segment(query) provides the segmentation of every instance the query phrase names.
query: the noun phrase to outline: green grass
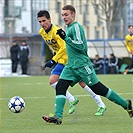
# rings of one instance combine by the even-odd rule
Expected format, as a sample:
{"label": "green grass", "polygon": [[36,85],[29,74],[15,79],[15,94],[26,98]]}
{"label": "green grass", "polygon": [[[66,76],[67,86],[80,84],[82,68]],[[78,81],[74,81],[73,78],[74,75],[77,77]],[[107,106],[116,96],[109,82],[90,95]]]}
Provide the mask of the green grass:
{"label": "green grass", "polygon": [[[70,92],[80,100],[79,104],[76,106],[76,110],[73,114],[69,115],[68,112],[69,107],[68,104],[68,100],[66,103],[64,113],[63,122],[61,125],[49,124],[42,120],[41,116],[50,114],[48,113],[53,113],[54,107],[55,93],[54,89],[52,89],[48,83],[49,76],[35,76],[31,77],[12,77],[0,78],[0,111],[1,115],[0,119],[0,133],[58,133],[133,133],[133,119],[129,118],[127,112],[121,107],[111,102],[107,98],[101,97],[107,106],[107,110],[104,115],[99,117],[94,115],[97,109],[97,105],[87,92],[82,89],[77,83],[73,88],[69,88]],[[102,82],[122,96],[124,99],[129,98],[133,99],[132,79],[132,75],[99,75],[98,77]],[[9,99],[15,95],[19,95],[25,100],[26,106],[22,113],[17,114],[10,112],[7,105]]]}

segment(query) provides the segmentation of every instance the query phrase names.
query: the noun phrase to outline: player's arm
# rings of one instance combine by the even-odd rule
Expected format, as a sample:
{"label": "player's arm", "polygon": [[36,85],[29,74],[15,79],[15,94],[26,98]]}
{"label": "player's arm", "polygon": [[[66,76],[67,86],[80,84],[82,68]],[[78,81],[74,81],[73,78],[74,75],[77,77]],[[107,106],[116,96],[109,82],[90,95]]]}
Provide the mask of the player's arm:
{"label": "player's arm", "polygon": [[84,41],[83,43],[83,38],[81,38],[85,36],[84,35],[83,29],[79,29],[82,28],[78,26],[80,25],[76,25],[71,29],[71,33],[69,34],[72,34],[73,38],[73,39],[67,36],[66,36],[65,40],[68,45],[72,45],[70,46],[73,47],[78,50],[84,50],[85,48]]}
{"label": "player's arm", "polygon": [[74,48],[78,50],[80,50],[80,51],[85,49],[85,46],[84,46],[82,41],[80,40],[81,41],[75,39],[78,39],[76,38],[74,39],[76,40],[72,40],[70,37],[66,37],[65,40],[67,44]]}
{"label": "player's arm", "polygon": [[86,49],[85,48],[82,38],[83,36],[84,38],[84,32],[82,28],[82,34],[81,31],[78,25],[75,25],[77,26],[73,26],[75,27],[71,29],[71,32],[69,29],[69,35],[70,33],[73,38],[71,38],[67,36],[66,35],[65,31],[61,29],[57,30],[57,33],[55,34],[57,34],[64,40],[66,40],[64,41],[68,44],[66,45],[69,45],[74,48],[81,51],[82,50]]}

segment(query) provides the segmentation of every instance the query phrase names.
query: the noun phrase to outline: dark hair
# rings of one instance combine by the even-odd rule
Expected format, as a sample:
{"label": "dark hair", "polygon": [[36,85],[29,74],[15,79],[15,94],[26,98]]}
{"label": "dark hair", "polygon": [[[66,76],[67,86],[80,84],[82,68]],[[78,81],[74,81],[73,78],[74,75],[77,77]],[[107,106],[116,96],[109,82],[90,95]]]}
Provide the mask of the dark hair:
{"label": "dark hair", "polygon": [[72,12],[76,13],[76,12],[75,8],[71,5],[67,5],[63,7],[62,10],[70,10]]}
{"label": "dark hair", "polygon": [[44,10],[40,10],[37,14],[37,19],[38,17],[42,17],[45,16],[48,20],[50,17],[50,15],[48,11]]}
{"label": "dark hair", "polygon": [[133,25],[129,25],[128,28],[132,28],[131,27],[133,28]]}
{"label": "dark hair", "polygon": [[112,54],[109,55],[113,57],[114,57],[116,56],[112,53]]}

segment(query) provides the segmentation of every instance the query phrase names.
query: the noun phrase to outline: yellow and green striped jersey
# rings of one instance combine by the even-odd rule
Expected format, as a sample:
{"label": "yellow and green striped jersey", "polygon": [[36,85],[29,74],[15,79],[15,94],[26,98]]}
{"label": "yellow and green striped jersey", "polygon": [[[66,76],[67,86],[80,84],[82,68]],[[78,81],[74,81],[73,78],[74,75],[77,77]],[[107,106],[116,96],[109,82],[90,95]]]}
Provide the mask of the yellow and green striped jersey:
{"label": "yellow and green striped jersey", "polygon": [[127,34],[129,35],[126,35],[125,39],[126,37],[125,41],[126,39],[126,46],[128,51],[133,54],[133,35]]}
{"label": "yellow and green striped jersey", "polygon": [[43,28],[41,28],[39,32],[42,37],[47,45],[56,53],[54,57],[53,55],[52,61],[53,60],[58,63],[65,65],[67,61],[68,58],[66,52],[66,45],[64,40],[60,38],[60,36],[56,34],[58,29],[60,28],[52,24],[52,26],[49,32],[47,34]]}

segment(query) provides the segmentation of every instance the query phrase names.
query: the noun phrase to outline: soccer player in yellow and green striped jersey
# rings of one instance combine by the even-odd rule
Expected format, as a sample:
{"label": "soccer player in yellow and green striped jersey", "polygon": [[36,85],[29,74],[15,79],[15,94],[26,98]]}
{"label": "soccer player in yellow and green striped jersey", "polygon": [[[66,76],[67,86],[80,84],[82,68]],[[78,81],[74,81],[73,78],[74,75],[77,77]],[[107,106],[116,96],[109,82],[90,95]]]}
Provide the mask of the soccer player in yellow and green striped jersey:
{"label": "soccer player in yellow and green striped jersey", "polygon": [[42,37],[45,41],[46,44],[56,53],[55,56],[53,56],[52,60],[56,62],[57,64],[57,62],[61,64],[65,65],[67,61],[66,46],[64,41],[58,36],[57,37],[56,33],[59,28],[56,26],[52,24],[51,24],[49,28],[50,29],[44,30],[42,27],[39,32]]}
{"label": "soccer player in yellow and green striped jersey", "polygon": [[128,27],[128,31],[129,33],[130,34],[126,35],[125,39],[126,41],[126,46],[129,53],[133,55],[133,25],[129,25]]}
{"label": "soccer player in yellow and green striped jersey", "polygon": [[[56,33],[59,28],[53,24],[52,25],[51,20],[49,12],[45,10],[40,10],[37,15],[38,21],[40,23],[41,27],[39,31],[39,33],[44,40],[45,42],[49,47],[51,49],[55,52],[55,54],[52,58],[52,59],[45,63],[44,70],[46,67],[51,68],[53,67],[53,69],[50,76],[49,83],[54,89],[56,89],[56,85],[58,81],[60,74],[62,71],[67,61],[66,47],[64,40],[59,37]],[[73,103],[77,104],[78,103],[78,99],[77,98],[73,96],[67,91],[66,94],[66,96],[69,101],[69,103]],[[73,105],[71,104],[69,111],[70,114],[74,112],[75,110],[75,106],[71,106]]]}
{"label": "soccer player in yellow and green striped jersey", "polygon": [[[40,22],[41,28],[39,32],[42,37],[47,45],[56,53],[50,61],[46,62],[44,68],[48,67],[51,68],[54,66],[55,66],[52,71],[50,76],[49,83],[53,88],[56,88],[57,83],[60,75],[65,66],[68,59],[68,57],[66,53],[66,46],[65,42],[60,36],[56,34],[59,29],[60,28],[51,23],[51,20],[49,12],[45,10],[40,10],[37,15],[38,20],[39,24]],[[100,116],[103,115],[103,114],[106,109],[106,107],[99,95],[96,95],[84,82],[80,82],[81,87],[89,93],[96,102],[98,105],[98,109],[96,113],[95,114],[96,116]],[[67,91],[66,93],[66,97],[69,101],[70,106],[69,110],[69,114],[73,113],[75,110],[75,106],[78,102],[78,99],[73,96]]]}
{"label": "soccer player in yellow and green striped jersey", "polygon": [[128,31],[129,33],[130,34],[126,35],[125,39],[126,43],[126,47],[128,51],[132,56],[132,69],[133,67],[133,25],[129,25],[128,27]]}

